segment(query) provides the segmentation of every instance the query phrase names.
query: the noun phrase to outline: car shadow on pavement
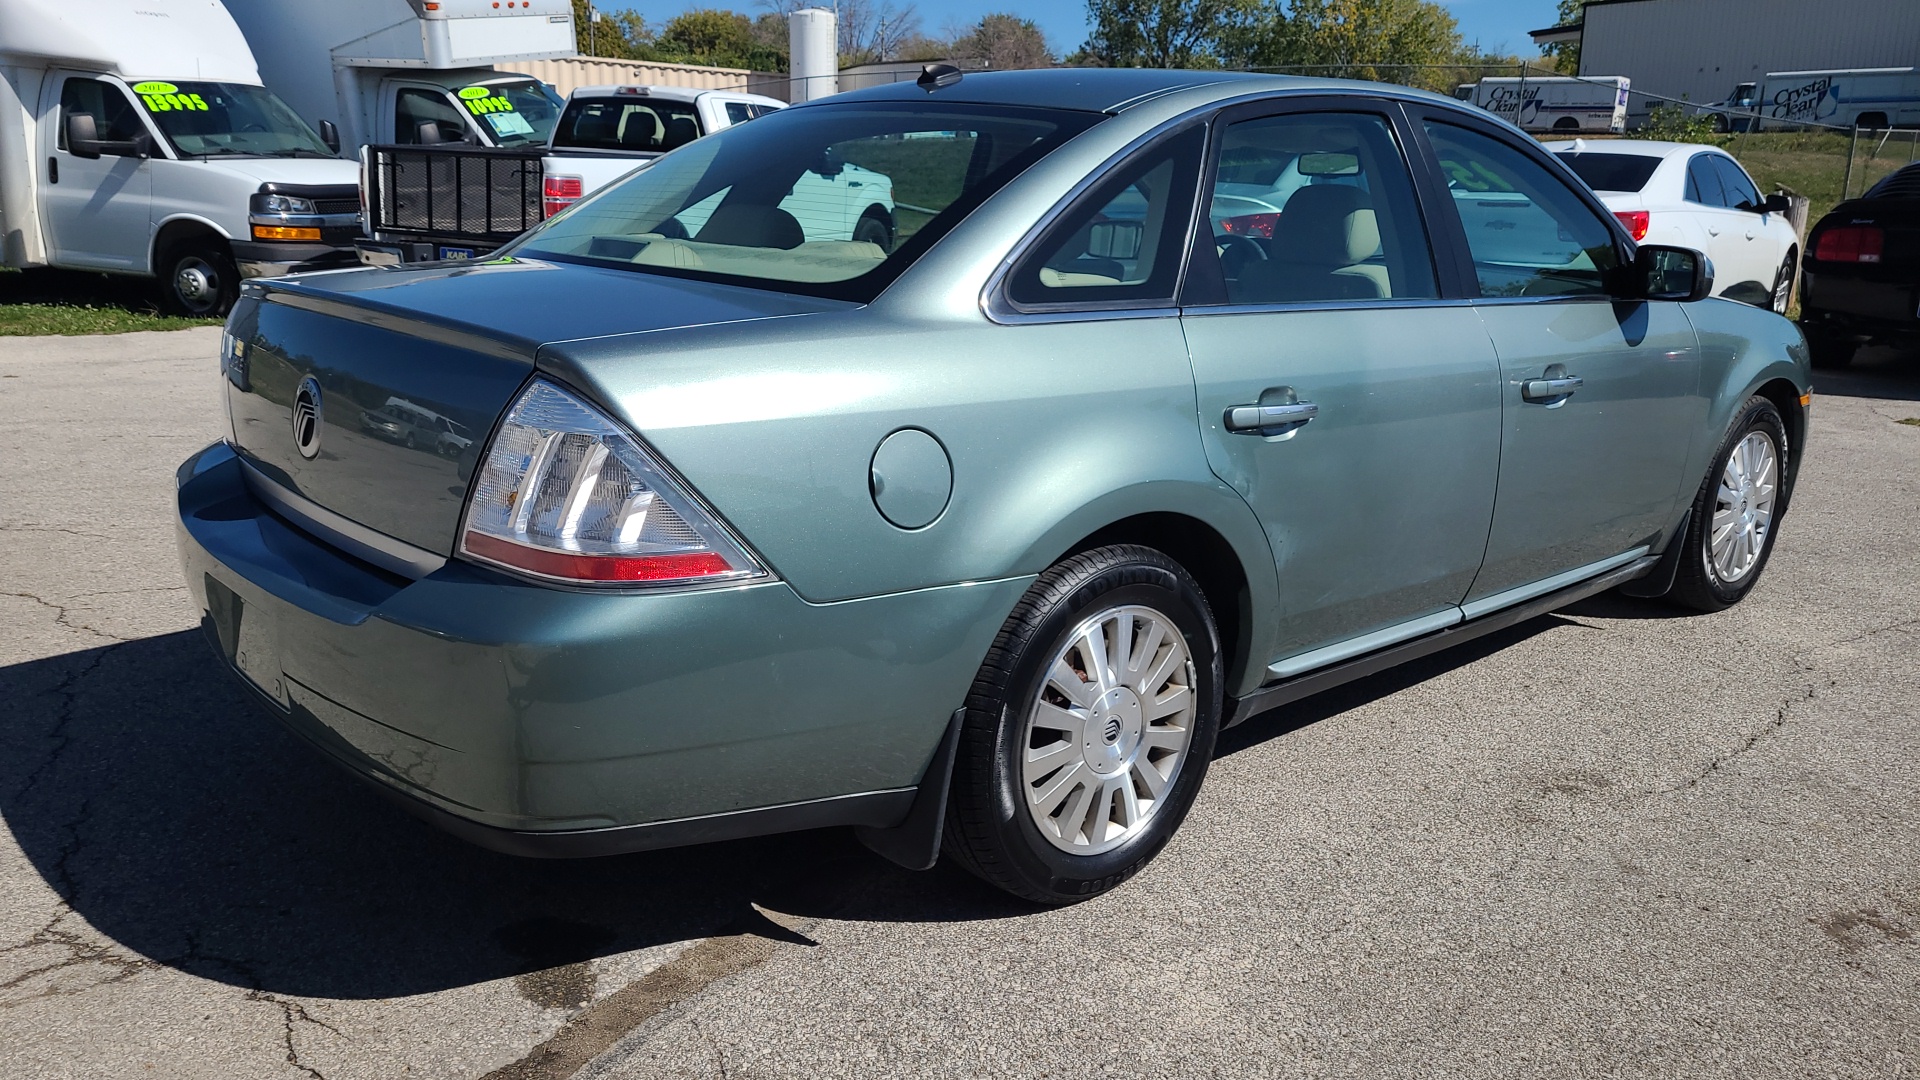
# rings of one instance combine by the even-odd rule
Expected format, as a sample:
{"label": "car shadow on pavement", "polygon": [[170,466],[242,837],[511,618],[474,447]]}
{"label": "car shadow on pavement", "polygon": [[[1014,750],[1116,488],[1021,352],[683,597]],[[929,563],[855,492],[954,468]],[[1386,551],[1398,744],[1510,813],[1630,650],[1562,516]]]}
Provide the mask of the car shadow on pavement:
{"label": "car shadow on pavement", "polygon": [[1815,418],[1818,423],[1818,398],[1825,394],[1887,400],[1920,401],[1920,352],[1882,347],[1869,347],[1860,349],[1851,365],[1845,368],[1816,370],[1813,375]]}
{"label": "car shadow on pavement", "polygon": [[[285,731],[250,700],[195,630],[108,646],[0,668],[0,817],[39,875],[86,922],[140,964],[165,964],[211,980],[273,993],[352,999],[384,998],[443,990],[651,946],[732,933],[778,934],[753,905],[789,915],[888,921],[947,921],[1018,916],[1033,910],[950,868],[911,874],[864,850],[845,829],[802,833],[677,850],[580,861],[527,860],[479,850],[420,823]],[[23,882],[7,882],[17,904],[30,903]]]}

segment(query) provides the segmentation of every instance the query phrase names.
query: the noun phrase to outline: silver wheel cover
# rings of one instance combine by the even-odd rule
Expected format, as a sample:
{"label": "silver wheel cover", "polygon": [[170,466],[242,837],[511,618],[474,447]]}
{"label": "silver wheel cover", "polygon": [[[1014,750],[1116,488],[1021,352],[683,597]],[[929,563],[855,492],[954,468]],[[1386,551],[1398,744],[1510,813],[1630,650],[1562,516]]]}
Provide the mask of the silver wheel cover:
{"label": "silver wheel cover", "polygon": [[217,270],[205,260],[194,256],[183,260],[176,268],[174,282],[175,291],[185,306],[197,313],[209,311],[217,305],[221,286]]}
{"label": "silver wheel cover", "polygon": [[1793,282],[1793,270],[1790,262],[1782,268],[1773,291],[1772,304],[1772,310],[1776,313],[1784,315],[1789,308]]}
{"label": "silver wheel cover", "polygon": [[1740,441],[1729,455],[1717,490],[1710,528],[1706,530],[1703,555],[1711,572],[1721,583],[1732,584],[1744,579],[1753,569],[1765,548],[1774,512],[1778,487],[1778,455],[1774,442],[1765,432],[1753,431]]}
{"label": "silver wheel cover", "polygon": [[1113,849],[1143,831],[1165,800],[1186,760],[1196,714],[1195,670],[1184,635],[1168,616],[1145,606],[1121,606],[1100,611],[1078,624],[1049,663],[1020,738],[1022,796],[1033,823],[1052,846],[1074,855],[1094,855]]}

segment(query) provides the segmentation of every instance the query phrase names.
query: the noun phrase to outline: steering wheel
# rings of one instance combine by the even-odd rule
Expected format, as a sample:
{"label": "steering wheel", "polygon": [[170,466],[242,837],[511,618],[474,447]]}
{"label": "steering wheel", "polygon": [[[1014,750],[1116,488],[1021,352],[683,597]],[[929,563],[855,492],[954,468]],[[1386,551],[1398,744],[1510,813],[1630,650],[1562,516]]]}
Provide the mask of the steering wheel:
{"label": "steering wheel", "polygon": [[1268,256],[1265,248],[1251,237],[1237,234],[1223,234],[1215,237],[1223,272],[1228,280],[1237,280],[1246,266],[1251,263],[1267,261]]}

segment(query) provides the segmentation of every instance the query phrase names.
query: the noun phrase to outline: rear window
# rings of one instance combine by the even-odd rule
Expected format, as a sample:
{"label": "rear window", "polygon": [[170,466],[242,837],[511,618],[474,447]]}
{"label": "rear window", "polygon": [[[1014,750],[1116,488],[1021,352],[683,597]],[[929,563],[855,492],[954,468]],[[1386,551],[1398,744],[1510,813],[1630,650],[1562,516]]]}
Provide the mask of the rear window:
{"label": "rear window", "polygon": [[701,135],[695,108],[691,102],[634,98],[577,98],[569,102],[554,131],[552,145],[557,148],[646,152],[665,152],[692,141]]}
{"label": "rear window", "polygon": [[1640,192],[1661,163],[1662,158],[1640,155],[1583,152],[1579,153],[1561,153],[1556,155],[1595,191]]}
{"label": "rear window", "polygon": [[1097,113],[1029,108],[886,102],[812,106],[783,110],[695,141],[548,220],[501,254],[584,262],[648,273],[719,281],[867,302],[984,199],[1034,162],[1101,118]]}
{"label": "rear window", "polygon": [[1893,173],[1874,184],[1862,197],[1874,199],[1885,198],[1893,199],[1920,198],[1920,166],[1909,165]]}

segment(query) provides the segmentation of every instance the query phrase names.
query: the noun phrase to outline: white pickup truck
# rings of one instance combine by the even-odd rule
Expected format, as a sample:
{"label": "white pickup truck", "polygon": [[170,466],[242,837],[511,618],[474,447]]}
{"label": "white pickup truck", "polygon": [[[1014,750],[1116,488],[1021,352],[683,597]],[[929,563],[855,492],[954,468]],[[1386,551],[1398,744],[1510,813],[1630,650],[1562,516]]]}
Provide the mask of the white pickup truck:
{"label": "white pickup truck", "polygon": [[[362,261],[374,264],[473,258],[492,250],[526,229],[686,143],[786,107],[776,99],[743,93],[645,85],[581,87],[569,96],[542,155],[456,146],[369,147],[363,181],[368,198],[370,237],[359,244]],[[862,240],[890,251],[896,230],[891,177],[824,155],[817,169],[803,174],[781,206],[795,216],[808,240]],[[697,233],[724,195],[723,191],[677,215],[689,233]],[[488,211],[475,216],[462,211],[484,205]]]}

